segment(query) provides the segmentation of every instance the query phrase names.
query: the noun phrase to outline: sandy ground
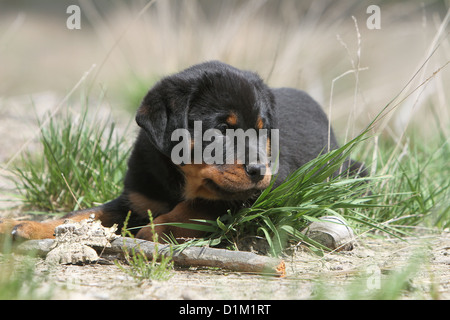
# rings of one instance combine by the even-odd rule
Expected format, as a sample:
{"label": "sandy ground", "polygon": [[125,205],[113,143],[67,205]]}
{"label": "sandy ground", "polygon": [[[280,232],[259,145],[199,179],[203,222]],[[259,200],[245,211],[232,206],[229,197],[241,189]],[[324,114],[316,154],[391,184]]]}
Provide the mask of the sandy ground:
{"label": "sandy ground", "polygon": [[373,297],[378,289],[389,294],[385,289],[391,285],[396,273],[406,270],[410,264],[412,255],[419,255],[420,263],[415,265],[418,269],[409,275],[408,284],[399,297],[403,299],[450,299],[450,232],[411,238],[405,241],[382,239],[360,239],[355,249],[351,252],[327,254],[323,258],[301,249],[294,254],[285,258],[287,270],[287,276],[283,278],[239,273],[222,270],[183,268],[176,267],[171,273],[171,279],[163,281],[149,280],[137,281],[125,273],[115,265],[66,265],[50,266],[42,259],[37,258],[35,273],[42,281],[40,291],[45,292],[51,289],[53,299],[92,299],[96,300],[129,299],[172,300],[176,299],[193,300],[276,300],[321,298],[333,299],[364,298]]}

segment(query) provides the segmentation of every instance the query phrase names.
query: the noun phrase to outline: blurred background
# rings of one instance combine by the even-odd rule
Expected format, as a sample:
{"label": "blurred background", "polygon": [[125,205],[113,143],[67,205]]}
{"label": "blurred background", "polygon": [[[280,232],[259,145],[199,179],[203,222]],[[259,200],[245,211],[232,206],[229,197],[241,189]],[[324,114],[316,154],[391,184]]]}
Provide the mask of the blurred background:
{"label": "blurred background", "polygon": [[[347,1],[324,0],[308,1],[286,0],[161,0],[153,2],[144,1],[78,0],[66,1],[0,0],[0,117],[19,118],[55,109],[88,70],[88,75],[76,89],[93,98],[100,97],[114,115],[117,111],[128,122],[147,90],[161,77],[206,60],[217,59],[241,68],[256,71],[273,87],[287,86],[305,90],[315,98],[329,115],[341,142],[363,129],[392,99],[401,93],[396,102],[414,92],[393,111],[378,129],[393,140],[400,139],[405,130],[413,130],[425,138],[434,134],[436,127],[447,134],[449,129],[449,66],[432,75],[450,61],[449,27],[449,0],[401,1]],[[81,8],[80,29],[68,30],[66,23],[71,14],[65,12],[72,3]],[[367,22],[373,15],[366,11],[371,4],[380,7],[380,29],[369,29]],[[69,101],[80,101],[80,93],[70,93]],[[12,130],[4,120],[0,126]],[[0,148],[11,148],[3,141]],[[123,110],[131,115],[124,116]]]}

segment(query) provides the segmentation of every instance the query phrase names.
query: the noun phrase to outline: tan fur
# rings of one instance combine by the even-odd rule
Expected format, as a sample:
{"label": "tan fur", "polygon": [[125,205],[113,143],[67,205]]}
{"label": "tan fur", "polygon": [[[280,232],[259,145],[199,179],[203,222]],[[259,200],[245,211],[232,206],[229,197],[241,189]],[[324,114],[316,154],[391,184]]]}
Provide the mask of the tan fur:
{"label": "tan fur", "polygon": [[231,126],[236,126],[238,122],[238,118],[236,114],[234,112],[230,114],[226,120],[226,123]]}
{"label": "tan fur", "polygon": [[166,203],[151,199],[137,192],[130,192],[128,195],[128,199],[131,203],[131,207],[134,211],[140,215],[147,215],[149,209],[154,215],[158,215],[169,211],[169,207]]}
{"label": "tan fur", "polygon": [[262,117],[258,117],[257,123],[256,124],[256,128],[259,129],[263,129],[263,122],[261,118]]}
{"label": "tan fur", "polygon": [[[212,165],[200,164],[189,164],[181,167],[181,169],[185,175],[186,180],[185,193],[185,198],[188,199],[200,198],[213,200],[222,199],[220,195],[209,189],[205,184],[207,179],[211,180],[216,184],[221,187],[232,192],[244,191],[255,187],[246,173],[243,165],[231,165],[223,166],[222,171]],[[257,183],[256,187],[263,189],[269,185],[271,178],[270,170],[268,166],[266,166],[266,174],[262,180]]]}

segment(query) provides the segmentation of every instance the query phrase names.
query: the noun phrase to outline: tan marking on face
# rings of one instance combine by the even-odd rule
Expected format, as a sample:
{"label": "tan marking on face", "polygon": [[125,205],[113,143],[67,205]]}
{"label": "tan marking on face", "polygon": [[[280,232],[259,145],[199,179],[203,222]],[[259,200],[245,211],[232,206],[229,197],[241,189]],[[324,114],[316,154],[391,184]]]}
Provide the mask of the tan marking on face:
{"label": "tan marking on face", "polygon": [[260,188],[264,189],[268,187],[271,181],[272,175],[272,173],[269,165],[267,163],[266,165],[266,169],[264,177],[260,182],[258,182],[257,186]]}
{"label": "tan marking on face", "polygon": [[208,189],[204,186],[205,181],[204,180],[210,178],[208,177],[213,176],[216,170],[211,166],[204,164],[188,164],[180,167],[183,172],[185,176],[185,186],[184,195],[186,199],[202,198],[207,199],[218,199],[218,196],[213,192]]}
{"label": "tan marking on face", "polygon": [[212,181],[217,185],[227,191],[237,193],[247,191],[254,188],[263,189],[269,185],[271,180],[271,172],[269,166],[266,164],[266,174],[263,179],[259,181],[256,185],[252,183],[245,170],[243,165],[223,165],[220,170],[216,167],[212,165],[200,164],[190,164],[180,167],[184,174],[186,179],[186,181],[184,193],[185,199],[190,199],[201,198],[213,200],[223,199],[223,196],[215,191],[211,190],[205,185],[208,179]]}
{"label": "tan marking on face", "polygon": [[262,129],[263,127],[263,122],[260,116],[259,116],[256,124],[256,128],[258,129]]}
{"label": "tan marking on face", "polygon": [[230,114],[226,120],[226,123],[231,126],[235,126],[237,124],[238,120],[238,117],[237,116],[234,112]]}

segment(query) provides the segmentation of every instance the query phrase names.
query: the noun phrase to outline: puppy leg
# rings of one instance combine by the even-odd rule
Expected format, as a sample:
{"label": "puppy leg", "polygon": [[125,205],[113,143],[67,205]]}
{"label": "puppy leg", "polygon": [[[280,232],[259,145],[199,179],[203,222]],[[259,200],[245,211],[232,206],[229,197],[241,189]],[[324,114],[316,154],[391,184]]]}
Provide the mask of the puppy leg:
{"label": "puppy leg", "polygon": [[[192,219],[200,219],[215,220],[219,215],[216,209],[215,211],[213,206],[208,207],[196,205],[195,201],[184,201],[175,206],[170,212],[160,215],[154,219],[155,231],[158,235],[159,242],[167,242],[167,236],[172,235],[176,238],[196,238],[203,237],[206,233],[203,231],[184,228],[166,225],[162,224],[175,222],[180,223],[188,223],[203,224],[199,222],[192,221]],[[146,226],[137,233],[136,237],[147,240],[153,241],[153,234],[150,226]]]}
{"label": "puppy leg", "polygon": [[[6,233],[10,232],[14,238],[33,239],[39,239],[54,238],[54,228],[65,222],[67,216],[64,218],[58,219],[41,222],[31,221],[19,221],[7,219],[0,221],[0,233]],[[92,214],[95,214],[96,218],[104,214],[101,207],[100,207],[90,209],[72,213],[70,219],[76,221],[80,221],[87,218]]]}
{"label": "puppy leg", "polygon": [[10,233],[14,238],[33,239],[39,239],[54,238],[54,228],[64,223],[67,218],[75,221],[80,221],[89,218],[91,214],[95,214],[95,218],[100,220],[104,226],[109,227],[116,223],[122,223],[127,212],[121,213],[123,209],[119,207],[121,202],[119,198],[104,205],[97,207],[70,213],[59,219],[41,222],[31,221],[19,221],[8,219],[0,219],[0,233]]}

